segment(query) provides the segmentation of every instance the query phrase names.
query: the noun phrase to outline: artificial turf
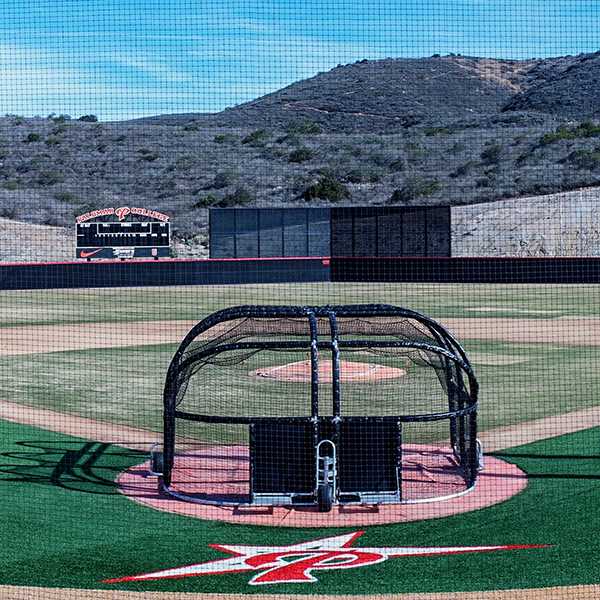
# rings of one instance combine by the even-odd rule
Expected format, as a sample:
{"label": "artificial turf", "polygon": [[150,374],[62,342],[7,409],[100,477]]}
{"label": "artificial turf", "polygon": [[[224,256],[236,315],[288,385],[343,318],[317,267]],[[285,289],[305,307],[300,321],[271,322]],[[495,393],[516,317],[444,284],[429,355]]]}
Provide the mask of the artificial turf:
{"label": "artificial turf", "polygon": [[[251,575],[243,573],[157,581],[103,584],[103,580],[226,557],[208,544],[283,545],[353,531],[346,529],[288,529],[232,525],[166,514],[135,504],[118,493],[113,482],[119,471],[144,459],[139,453],[9,423],[0,423],[0,513],[3,519],[0,552],[0,584],[67,587],[263,594],[264,588],[247,585]],[[368,528],[355,545],[372,547],[525,544],[550,544],[545,548],[477,554],[391,559],[380,564],[351,570],[318,571],[316,583],[268,586],[269,593],[358,594],[497,589],[599,583],[600,573],[597,559],[600,549],[600,429],[596,428],[508,450],[496,455],[519,465],[529,475],[528,489],[505,503],[474,512],[441,519]]]}

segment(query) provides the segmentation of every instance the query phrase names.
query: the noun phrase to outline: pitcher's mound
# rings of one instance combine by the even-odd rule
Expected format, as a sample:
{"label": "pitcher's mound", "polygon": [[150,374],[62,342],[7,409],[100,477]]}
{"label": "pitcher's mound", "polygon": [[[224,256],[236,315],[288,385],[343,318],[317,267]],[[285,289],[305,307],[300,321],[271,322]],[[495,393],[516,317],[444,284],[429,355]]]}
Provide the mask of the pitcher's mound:
{"label": "pitcher's mound", "polygon": [[[403,377],[407,372],[403,369],[370,363],[340,361],[340,382],[345,383],[372,382]],[[249,374],[259,378],[287,382],[311,382],[311,362],[307,360],[278,366],[264,367],[253,371]],[[333,382],[331,361],[319,361],[318,374],[320,383],[329,383]]]}

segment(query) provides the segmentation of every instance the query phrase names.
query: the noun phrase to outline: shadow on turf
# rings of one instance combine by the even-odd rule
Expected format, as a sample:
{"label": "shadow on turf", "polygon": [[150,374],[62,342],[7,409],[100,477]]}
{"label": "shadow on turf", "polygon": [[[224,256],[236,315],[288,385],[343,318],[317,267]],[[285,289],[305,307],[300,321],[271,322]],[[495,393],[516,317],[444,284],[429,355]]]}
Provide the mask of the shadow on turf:
{"label": "shadow on turf", "polygon": [[[130,465],[142,461],[147,456],[143,453],[97,442],[72,442],[20,441],[15,444],[21,450],[0,453],[0,481],[50,485],[68,490],[103,495],[118,494],[115,482],[117,475]],[[567,479],[600,480],[600,469],[595,473],[578,473],[577,461],[600,460],[600,456],[575,454],[567,455],[500,452],[492,452],[490,456],[517,462],[521,459],[541,461],[560,461],[563,472],[536,472],[531,469],[526,469],[528,479]],[[566,466],[564,461],[572,461],[568,472],[563,471]]]}
{"label": "shadow on turf", "polygon": [[109,495],[118,493],[115,482],[117,475],[128,466],[143,459],[144,453],[124,449],[98,442],[72,442],[19,441],[14,444],[22,450],[0,453],[0,481],[7,481],[50,485],[69,490],[95,494]]}
{"label": "shadow on turf", "polygon": [[600,461],[600,456],[594,454],[590,455],[572,454],[545,454],[512,452],[492,452],[487,455],[502,459],[506,459],[512,462],[519,464],[519,459],[527,459],[539,461],[543,461],[547,464],[551,461],[558,461],[557,467],[561,466],[561,471],[567,467],[564,461],[570,461],[569,467],[573,470],[567,472],[536,472],[531,469],[519,465],[526,473],[528,479],[571,479],[594,480],[600,480],[600,464],[597,473],[586,473],[578,472],[578,462],[589,461]]}

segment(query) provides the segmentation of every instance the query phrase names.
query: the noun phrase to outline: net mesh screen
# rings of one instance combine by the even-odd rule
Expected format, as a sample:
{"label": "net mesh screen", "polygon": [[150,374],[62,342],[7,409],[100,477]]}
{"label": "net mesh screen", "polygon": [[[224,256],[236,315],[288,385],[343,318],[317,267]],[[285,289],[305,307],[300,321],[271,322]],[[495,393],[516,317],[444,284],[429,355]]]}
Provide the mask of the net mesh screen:
{"label": "net mesh screen", "polygon": [[[0,600],[129,600],[131,594],[161,600],[279,596],[421,598],[429,600],[595,600],[600,597],[600,400],[600,3],[596,0],[222,0],[2,0],[0,19]],[[245,313],[198,328],[200,322],[232,307],[336,307],[386,305],[426,316],[422,321],[407,316],[338,312],[335,333],[327,315],[286,312],[275,318]],[[193,328],[198,334],[177,352]]]}
{"label": "net mesh screen", "polygon": [[[309,320],[305,317],[292,319],[244,317],[218,324],[199,334],[175,360],[173,378],[177,387],[176,402],[193,403],[191,395],[207,408],[202,414],[236,414],[240,416],[285,416],[288,409],[303,414],[310,410],[310,398],[293,391],[302,389],[309,392],[311,379],[310,351],[311,337]],[[448,370],[459,372],[459,367],[438,351],[447,351],[423,325],[412,319],[388,317],[344,317],[337,319],[338,341],[352,340],[352,347],[342,349],[347,358],[340,361],[340,380],[355,383],[379,382],[378,389],[384,390],[386,380],[397,380],[407,373],[401,368],[411,363],[414,367],[410,381],[406,380],[400,389],[405,407],[414,406],[420,401],[426,412],[432,412],[447,392]],[[254,378],[256,393],[281,399],[280,393],[291,398],[289,404],[274,402],[270,410],[264,405],[253,406],[253,394],[245,395],[236,384],[246,391],[249,384],[248,377]],[[331,353],[324,351],[320,358],[320,384],[330,385],[332,380]],[[326,318],[316,319],[316,335],[318,340],[331,339],[330,321]],[[266,343],[300,341],[300,348],[265,348]],[[406,343],[399,347],[373,347],[387,341]],[[227,347],[240,342],[256,347],[240,349]],[[370,401],[363,400],[363,410],[377,410]],[[233,396],[247,409],[236,412]],[[428,377],[438,377],[438,385],[427,385]],[[429,392],[426,398],[419,398],[419,386]],[[413,343],[429,345],[431,349],[410,347]],[[399,398],[389,394],[389,401],[398,402]],[[193,377],[195,385],[190,393],[190,381]],[[352,403],[352,391],[348,390],[348,401]],[[369,386],[363,386],[362,393],[364,398]],[[389,406],[387,414],[398,414]],[[358,396],[355,410],[360,410]],[[388,395],[383,391],[382,399]]]}

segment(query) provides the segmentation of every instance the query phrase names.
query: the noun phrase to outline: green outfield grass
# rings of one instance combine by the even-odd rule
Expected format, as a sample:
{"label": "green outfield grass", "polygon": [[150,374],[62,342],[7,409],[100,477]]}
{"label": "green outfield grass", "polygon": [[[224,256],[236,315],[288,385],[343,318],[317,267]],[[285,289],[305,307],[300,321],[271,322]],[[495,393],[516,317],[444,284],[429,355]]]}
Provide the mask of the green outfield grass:
{"label": "green outfield grass", "polygon": [[[336,303],[386,302],[417,309],[442,320],[446,317],[486,317],[483,327],[490,327],[488,318],[505,316],[539,318],[598,314],[598,286],[374,284],[286,284],[276,285],[221,286],[90,290],[48,290],[41,292],[7,292],[0,294],[1,325],[63,324],[81,322],[121,322],[178,319],[198,320],[217,308],[246,303]],[[160,431],[164,377],[176,344],[58,352],[36,355],[0,356],[3,399],[96,419]],[[470,339],[462,341],[472,358],[481,387],[480,427],[484,429],[564,412],[597,404],[600,396],[600,348],[534,343],[516,343]],[[247,373],[264,364],[252,357],[233,379],[226,371],[211,388],[207,403],[213,415],[223,405],[230,414],[244,414],[249,398],[264,406],[267,414],[297,414],[305,409],[297,407],[307,401],[307,388],[303,385],[275,385],[249,377]],[[407,414],[430,403],[429,398],[406,393],[407,385],[418,380],[418,370],[412,368],[404,381],[381,384],[344,386],[345,399],[371,397],[374,414],[381,410],[381,397],[388,406],[396,384],[411,405],[400,411]],[[416,436],[424,440],[435,438],[440,433],[423,428]],[[23,336],[24,346],[35,333],[28,330]],[[386,362],[382,357],[370,356],[369,362]],[[303,358],[289,354],[289,363]],[[349,360],[366,360],[350,356]]]}
{"label": "green outfield grass", "polygon": [[318,583],[277,585],[264,588],[248,586],[249,574],[243,573],[137,583],[102,584],[101,580],[222,558],[223,554],[207,546],[213,544],[285,545],[355,530],[270,528],[224,524],[171,515],[137,505],[119,494],[112,481],[128,465],[138,464],[144,458],[135,452],[15,424],[0,423],[0,509],[3,519],[0,553],[0,584],[90,588],[179,591],[205,593],[356,594],[502,589],[597,583],[600,519],[597,508],[600,489],[600,429],[593,429],[504,451],[497,456],[517,464],[529,474],[529,484],[525,491],[502,504],[448,518],[368,528],[355,545],[373,547],[520,544],[550,544],[545,548],[483,554],[391,559],[381,564],[348,571],[318,571]]}
{"label": "green outfield grass", "polygon": [[496,316],[543,318],[565,316],[598,316],[600,312],[599,287],[593,285],[469,284],[319,283],[295,284],[123,288],[71,290],[45,290],[0,292],[0,326],[94,322],[121,322],[147,320],[178,319],[198,320],[215,310],[240,304],[307,304],[390,303],[424,312],[438,318],[468,316]]}

